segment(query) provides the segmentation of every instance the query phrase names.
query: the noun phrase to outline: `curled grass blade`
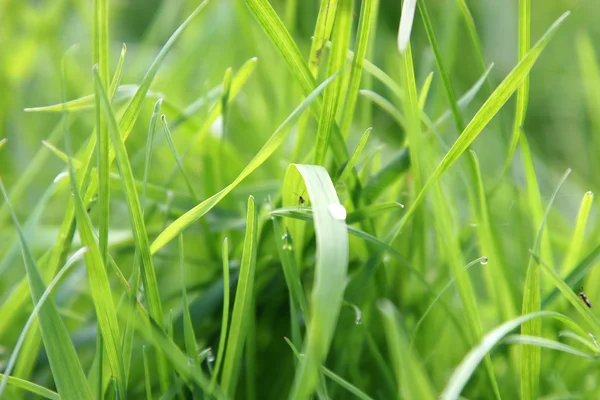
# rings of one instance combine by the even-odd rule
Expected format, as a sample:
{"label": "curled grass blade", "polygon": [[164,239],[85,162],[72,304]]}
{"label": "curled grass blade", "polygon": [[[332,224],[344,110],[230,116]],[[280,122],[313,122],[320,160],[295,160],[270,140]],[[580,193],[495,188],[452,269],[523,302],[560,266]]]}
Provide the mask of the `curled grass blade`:
{"label": "curled grass blade", "polygon": [[276,130],[254,157],[234,181],[217,193],[196,206],[181,216],[165,229],[155,240],[151,246],[151,252],[155,253],[192,223],[200,218],[208,212],[215,206],[241,182],[255,170],[259,167],[277,150],[286,139],[290,129],[300,116],[317,97],[330,82],[337,77],[337,73],[326,80],[297,107]]}
{"label": "curled grass blade", "polygon": [[250,196],[248,202],[248,208],[246,224],[246,233],[244,241],[242,257],[233,310],[231,323],[228,336],[221,380],[221,385],[225,393],[229,396],[233,397],[235,393],[239,373],[242,354],[247,331],[248,315],[251,310],[252,300],[254,293],[254,286],[256,263],[256,256],[258,239],[257,234],[257,219],[256,208],[254,202],[254,198]]}
{"label": "curled grass blade", "polygon": [[312,394],[317,384],[320,366],[327,356],[343,301],[348,263],[348,234],[345,222],[346,213],[339,201],[336,191],[326,170],[320,166],[293,164],[288,167],[285,180],[289,180],[301,174],[311,201],[317,244],[316,263],[313,289],[310,298],[310,323],[305,344],[306,357],[297,369],[292,390],[289,399],[306,399]]}

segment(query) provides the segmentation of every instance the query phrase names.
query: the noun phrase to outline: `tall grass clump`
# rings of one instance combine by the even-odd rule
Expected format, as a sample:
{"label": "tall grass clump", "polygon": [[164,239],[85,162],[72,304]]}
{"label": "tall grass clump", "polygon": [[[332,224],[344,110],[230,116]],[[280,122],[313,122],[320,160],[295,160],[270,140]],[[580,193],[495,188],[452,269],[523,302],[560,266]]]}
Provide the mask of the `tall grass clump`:
{"label": "tall grass clump", "polygon": [[593,2],[513,2],[329,0],[32,1],[0,1],[0,85],[0,379],[0,398],[13,399],[427,399],[594,399],[600,394],[598,355],[600,273],[594,268],[600,255],[600,225],[593,192],[599,189],[600,111],[599,6]]}

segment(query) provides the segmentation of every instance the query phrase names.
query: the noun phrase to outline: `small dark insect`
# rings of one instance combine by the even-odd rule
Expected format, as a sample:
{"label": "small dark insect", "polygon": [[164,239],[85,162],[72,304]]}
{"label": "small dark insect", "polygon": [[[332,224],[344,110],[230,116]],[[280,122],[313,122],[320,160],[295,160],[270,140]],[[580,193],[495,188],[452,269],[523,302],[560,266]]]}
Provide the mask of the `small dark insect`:
{"label": "small dark insect", "polygon": [[298,197],[298,203],[299,205],[303,205],[306,201],[303,197],[303,194],[306,192],[304,191],[303,190],[302,194],[299,194],[295,192],[293,193],[296,194]]}
{"label": "small dark insect", "polygon": [[590,301],[587,297],[583,291],[583,287],[580,288],[579,296],[589,308],[592,308],[592,305]]}

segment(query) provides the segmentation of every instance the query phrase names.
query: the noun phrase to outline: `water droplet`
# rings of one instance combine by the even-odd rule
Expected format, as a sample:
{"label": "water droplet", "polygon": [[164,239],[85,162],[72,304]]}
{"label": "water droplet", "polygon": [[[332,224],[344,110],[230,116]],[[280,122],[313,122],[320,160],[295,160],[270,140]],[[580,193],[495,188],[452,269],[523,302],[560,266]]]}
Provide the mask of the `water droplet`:
{"label": "water droplet", "polygon": [[342,204],[338,203],[333,203],[328,205],[328,210],[333,218],[337,220],[344,221],[346,218],[347,214],[346,210]]}
{"label": "water droplet", "polygon": [[362,318],[357,317],[355,320],[355,324],[358,325],[362,324]]}
{"label": "water droplet", "polygon": [[212,350],[209,350],[207,357],[207,361],[210,363],[213,363],[215,360],[214,354],[213,354]]}
{"label": "water droplet", "polygon": [[586,191],[586,195],[591,196],[593,196],[593,192],[592,191],[588,191],[587,193]]}
{"label": "water droplet", "polygon": [[480,264],[483,265],[487,265],[488,263],[488,258],[485,256],[483,256],[480,261]]}
{"label": "water droplet", "polygon": [[286,241],[288,239],[288,235],[287,233],[283,235],[281,239],[284,241]]}
{"label": "water droplet", "polygon": [[401,203],[398,203],[398,204],[401,208],[405,208],[405,205]]}

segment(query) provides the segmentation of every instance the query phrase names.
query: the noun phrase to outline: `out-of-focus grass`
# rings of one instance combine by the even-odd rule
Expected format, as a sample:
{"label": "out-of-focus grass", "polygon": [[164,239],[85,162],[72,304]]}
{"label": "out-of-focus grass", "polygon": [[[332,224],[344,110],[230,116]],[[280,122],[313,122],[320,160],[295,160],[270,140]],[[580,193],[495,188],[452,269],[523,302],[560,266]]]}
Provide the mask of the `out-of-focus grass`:
{"label": "out-of-focus grass", "polygon": [[[10,202],[0,198],[0,397],[19,400],[29,393],[48,398],[203,398],[277,399],[284,398],[458,398],[595,398],[600,391],[596,338],[600,333],[596,308],[588,308],[579,296],[580,290],[596,306],[600,223],[593,193],[598,189],[600,32],[596,29],[600,6],[594,1],[511,2],[342,0],[70,1],[0,0],[0,174]],[[567,167],[573,170],[557,195],[552,195]],[[553,25],[569,8],[572,14],[558,25]]]}

